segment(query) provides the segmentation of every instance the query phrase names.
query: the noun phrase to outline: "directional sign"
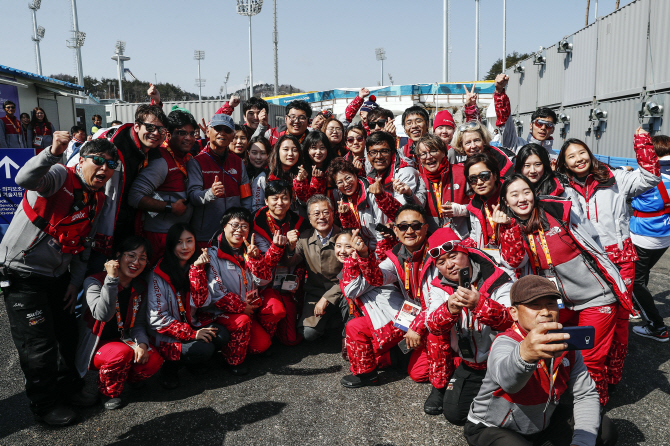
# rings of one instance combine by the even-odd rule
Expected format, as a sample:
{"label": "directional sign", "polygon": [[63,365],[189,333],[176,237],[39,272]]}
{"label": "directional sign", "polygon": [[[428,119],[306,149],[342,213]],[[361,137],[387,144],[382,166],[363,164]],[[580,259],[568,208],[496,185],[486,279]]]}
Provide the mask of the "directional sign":
{"label": "directional sign", "polygon": [[14,180],[20,168],[31,158],[35,155],[35,150],[31,148],[13,148],[6,149],[4,148],[0,150],[0,239],[5,233],[10,224],[14,214],[23,197],[24,189],[18,186]]}

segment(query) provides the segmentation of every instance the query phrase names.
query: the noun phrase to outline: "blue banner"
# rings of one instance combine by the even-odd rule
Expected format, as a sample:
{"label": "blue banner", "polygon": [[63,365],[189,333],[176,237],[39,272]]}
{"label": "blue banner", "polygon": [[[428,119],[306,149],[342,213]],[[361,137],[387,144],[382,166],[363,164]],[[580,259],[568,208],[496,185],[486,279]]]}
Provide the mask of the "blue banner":
{"label": "blue banner", "polygon": [[24,189],[17,185],[15,180],[18,170],[31,158],[35,155],[35,150],[31,148],[2,148],[0,151],[0,239],[4,236],[17,208],[23,198]]}

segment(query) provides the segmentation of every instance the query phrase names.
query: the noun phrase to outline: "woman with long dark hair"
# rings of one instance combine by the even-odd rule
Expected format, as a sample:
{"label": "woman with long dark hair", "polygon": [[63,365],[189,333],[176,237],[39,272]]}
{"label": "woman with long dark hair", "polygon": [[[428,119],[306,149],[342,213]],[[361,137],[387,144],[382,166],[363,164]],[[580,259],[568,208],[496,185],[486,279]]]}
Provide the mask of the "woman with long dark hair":
{"label": "woman with long dark hair", "polygon": [[531,143],[523,146],[519,151],[516,157],[515,169],[516,173],[524,175],[533,185],[533,190],[539,195],[549,195],[559,197],[565,197],[566,188],[569,187],[568,180],[564,175],[555,173],[552,169],[548,153],[543,147],[535,143]]}
{"label": "woman with long dark hair", "polygon": [[366,140],[368,133],[367,129],[360,123],[350,125],[346,128],[344,140],[347,148],[347,152],[344,156],[344,159],[353,163],[357,170],[357,177],[365,177],[366,173]]}
{"label": "woman with long dark hair", "polygon": [[333,115],[332,117],[327,118],[322,127],[324,132],[330,141],[332,157],[338,157],[345,156],[348,151],[346,145],[344,135],[344,125],[337,119]]}
{"label": "woman with long dark hair", "polygon": [[39,107],[35,107],[33,110],[32,118],[29,125],[28,124],[27,135],[28,139],[27,144],[36,149],[37,154],[47,147],[51,146],[53,141],[53,134],[55,130],[54,126],[49,121],[43,108]]}
{"label": "woman with long dark hair", "polygon": [[84,283],[84,291],[85,297],[82,301],[82,316],[80,320],[80,334],[77,352],[77,368],[82,378],[90,368],[99,371],[99,390],[107,399],[104,404],[105,409],[112,410],[121,407],[122,401],[120,397],[126,382],[138,383],[154,375],[161,367],[163,360],[150,343],[146,330],[146,300],[147,284],[140,276],[144,270],[151,255],[151,246],[148,240],[137,236],[131,236],[122,242],[115,258],[105,263],[105,271],[89,276]]}
{"label": "woman with long dark hair", "polygon": [[630,296],[616,266],[608,257],[600,244],[598,235],[588,221],[582,223],[572,209],[575,205],[571,201],[548,197],[540,200],[533,190],[531,182],[522,175],[514,174],[502,185],[499,209],[495,207],[492,217],[497,229],[503,265],[517,271],[517,277],[530,274],[540,275],[554,282],[562,295],[561,322],[566,325],[595,326],[595,337],[592,349],[583,350],[584,362],[596,384],[602,407],[608,402],[608,388],[606,365],[615,329],[619,304],[630,305]]}
{"label": "woman with long dark hair", "polygon": [[562,146],[558,157],[557,170],[568,177],[570,185],[577,191],[582,208],[598,233],[603,246],[611,261],[619,267],[622,276],[627,285],[629,297],[619,311],[617,326],[607,369],[609,384],[616,384],[620,381],[625,357],[627,352],[628,338],[629,313],[633,313],[632,296],[635,273],[635,262],[640,259],[631,240],[629,228],[630,212],[626,201],[654,187],[661,181],[659,161],[654,149],[649,133],[639,127],[635,133],[634,146],[637,162],[640,168],[633,171],[621,170],[612,170],[602,163],[598,162],[586,144],[578,139],[568,139]]}
{"label": "woman with long dark hair", "polygon": [[255,212],[259,209],[264,206],[264,191],[267,181],[267,177],[269,173],[268,162],[272,147],[268,140],[263,136],[256,136],[251,139],[249,148],[245,154],[244,162],[247,169],[248,176],[251,183],[252,195],[252,212]]}
{"label": "woman with long dark hair", "polygon": [[168,230],[166,237],[165,254],[149,276],[148,317],[150,328],[150,338],[165,361],[161,373],[161,384],[170,390],[179,386],[178,370],[181,362],[194,371],[201,364],[211,358],[217,348],[224,348],[230,339],[228,331],[222,325],[206,324],[196,316],[195,302],[205,301],[209,293],[205,268],[210,260],[206,252],[198,253],[195,232],[188,223],[177,223]]}

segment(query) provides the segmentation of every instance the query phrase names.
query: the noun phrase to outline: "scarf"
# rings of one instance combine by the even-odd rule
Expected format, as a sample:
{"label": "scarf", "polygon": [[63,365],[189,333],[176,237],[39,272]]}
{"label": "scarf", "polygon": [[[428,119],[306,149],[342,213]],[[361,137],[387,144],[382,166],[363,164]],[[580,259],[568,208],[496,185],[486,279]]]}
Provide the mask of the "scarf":
{"label": "scarf", "polygon": [[442,179],[443,175],[449,168],[450,164],[448,158],[445,156],[440,163],[436,172],[430,172],[424,168],[424,173],[431,183],[439,183]]}

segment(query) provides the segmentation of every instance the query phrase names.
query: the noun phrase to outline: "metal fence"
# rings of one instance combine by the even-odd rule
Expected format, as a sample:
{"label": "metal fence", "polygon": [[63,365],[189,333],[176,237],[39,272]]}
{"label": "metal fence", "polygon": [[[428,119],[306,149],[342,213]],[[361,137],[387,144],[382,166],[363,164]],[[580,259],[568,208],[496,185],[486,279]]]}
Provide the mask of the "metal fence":
{"label": "metal fence", "polygon": [[[530,113],[538,107],[549,107],[570,117],[569,123],[559,123],[554,134],[557,148],[568,138],[581,138],[598,154],[611,157],[633,157],[633,133],[640,124],[653,134],[670,134],[670,125],[662,114],[645,111],[644,105],[652,101],[659,105],[670,105],[670,58],[667,53],[670,40],[670,1],[650,0],[636,0],[563,39],[572,46],[569,52],[559,52],[560,42],[539,51],[530,58],[520,62],[505,72],[510,78],[507,90],[511,103],[514,117],[523,121],[523,133],[527,133],[530,125]],[[606,117],[596,120],[590,110],[597,108],[608,113]]]}

